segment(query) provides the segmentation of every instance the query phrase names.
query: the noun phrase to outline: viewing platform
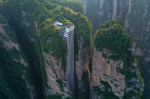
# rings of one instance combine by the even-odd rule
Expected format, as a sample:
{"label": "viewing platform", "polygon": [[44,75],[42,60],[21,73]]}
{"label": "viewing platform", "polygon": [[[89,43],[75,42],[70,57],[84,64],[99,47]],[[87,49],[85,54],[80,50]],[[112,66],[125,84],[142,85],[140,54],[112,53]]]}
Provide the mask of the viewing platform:
{"label": "viewing platform", "polygon": [[75,25],[71,24],[67,26],[64,26],[63,23],[61,23],[57,21],[56,21],[52,24],[55,24],[53,25],[60,29],[59,34],[65,38],[66,38],[70,37],[68,38],[72,37],[73,29],[74,31],[74,26]]}

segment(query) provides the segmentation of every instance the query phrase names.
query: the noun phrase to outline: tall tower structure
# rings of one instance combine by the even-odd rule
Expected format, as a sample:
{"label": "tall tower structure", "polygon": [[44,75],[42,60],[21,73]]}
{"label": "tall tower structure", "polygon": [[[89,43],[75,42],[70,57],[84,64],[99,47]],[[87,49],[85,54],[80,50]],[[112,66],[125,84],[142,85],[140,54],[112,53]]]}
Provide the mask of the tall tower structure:
{"label": "tall tower structure", "polygon": [[74,82],[74,26],[71,26],[70,30],[68,31],[67,44],[67,48],[68,50],[67,55],[67,59],[68,73],[68,80],[71,92],[72,92],[73,95],[75,91],[74,84],[75,80]]}
{"label": "tall tower structure", "polygon": [[71,24],[67,26],[63,26],[63,24],[57,21],[55,21],[54,24],[56,27],[60,29],[59,34],[66,40],[67,44],[67,69],[66,78],[69,84],[70,89],[73,95],[75,93],[75,89],[74,85],[75,87],[74,72],[74,26],[75,25]]}

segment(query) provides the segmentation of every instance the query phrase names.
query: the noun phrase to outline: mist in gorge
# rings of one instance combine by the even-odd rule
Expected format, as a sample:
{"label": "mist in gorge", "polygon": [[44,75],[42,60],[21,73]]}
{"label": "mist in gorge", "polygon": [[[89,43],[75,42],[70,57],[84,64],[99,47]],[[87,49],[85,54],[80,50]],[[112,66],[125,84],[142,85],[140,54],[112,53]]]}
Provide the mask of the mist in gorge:
{"label": "mist in gorge", "polygon": [[150,45],[150,0],[0,0],[0,99],[150,99]]}

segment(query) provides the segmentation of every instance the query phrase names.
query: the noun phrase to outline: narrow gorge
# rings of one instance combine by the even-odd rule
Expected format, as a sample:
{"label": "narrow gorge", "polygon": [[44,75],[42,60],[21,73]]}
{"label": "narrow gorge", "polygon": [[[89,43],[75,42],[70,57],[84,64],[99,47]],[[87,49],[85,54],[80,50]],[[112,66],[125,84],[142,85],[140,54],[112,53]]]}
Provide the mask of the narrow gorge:
{"label": "narrow gorge", "polygon": [[148,19],[150,14],[148,10],[150,6],[148,0],[141,1],[129,0],[0,0],[0,99],[148,99],[149,81],[149,50],[148,46],[149,42],[149,23]]}

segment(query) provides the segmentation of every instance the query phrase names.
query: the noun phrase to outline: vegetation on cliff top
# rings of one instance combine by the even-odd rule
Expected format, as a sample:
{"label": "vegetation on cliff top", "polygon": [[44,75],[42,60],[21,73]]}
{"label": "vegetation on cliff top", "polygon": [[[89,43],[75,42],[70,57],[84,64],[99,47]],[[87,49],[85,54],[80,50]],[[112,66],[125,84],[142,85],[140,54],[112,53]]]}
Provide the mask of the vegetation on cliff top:
{"label": "vegetation on cliff top", "polygon": [[[106,24],[101,25],[99,30],[96,33],[94,37],[94,45],[96,49],[103,52],[104,49],[109,50],[111,54],[109,56],[105,55],[102,55],[106,58],[108,58],[116,61],[117,60],[122,60],[124,64],[124,65],[123,69],[119,69],[119,71],[118,72],[124,75],[125,75],[125,81],[127,86],[126,89],[132,87],[132,91],[131,89],[128,93],[128,91],[125,91],[124,99],[128,98],[129,99],[133,97],[139,98],[142,96],[144,84],[137,66],[132,65],[136,63],[136,61],[137,61],[135,56],[132,51],[133,47],[132,49],[133,44],[131,36],[129,36],[123,28],[123,25],[121,21],[107,21]],[[101,92],[99,88],[97,86],[95,90],[97,93],[97,91]],[[102,93],[101,93],[104,97],[108,96],[104,94],[106,92]],[[136,83],[136,81],[131,81],[134,79],[138,79]],[[135,86],[135,85],[139,85],[140,86]],[[103,54],[105,54],[104,52]]]}
{"label": "vegetation on cliff top", "polygon": [[[31,1],[25,0],[21,5],[23,11],[28,11],[33,14],[35,21],[37,21],[40,28],[40,33],[39,38],[40,36],[41,45],[44,51],[44,52],[48,53],[50,51],[52,52],[52,56],[59,60],[62,60],[64,71],[66,67],[66,57],[67,53],[66,44],[65,40],[59,35],[59,29],[55,27],[54,27],[53,23],[56,19],[57,20],[65,24],[69,21],[75,25],[74,35],[75,41],[75,55],[78,54],[78,44],[81,39],[82,39],[83,44],[83,48],[85,48],[90,45],[91,33],[91,28],[92,28],[89,20],[84,16],[80,13],[76,13],[71,9],[67,7],[63,6],[62,2],[54,1],[50,2],[46,0],[45,1],[41,3],[35,0],[36,1]],[[48,38],[51,38],[52,40],[51,42],[47,42]],[[57,2],[58,3],[53,3],[53,2]],[[77,3],[72,3],[75,4]],[[62,4],[60,5],[58,4]],[[29,6],[26,6],[27,5]]]}
{"label": "vegetation on cliff top", "polygon": [[102,49],[107,49],[111,51],[114,55],[110,56],[111,58],[119,60],[117,59],[123,59],[128,56],[127,55],[127,54],[132,47],[132,40],[131,36],[129,36],[123,28],[123,25],[121,21],[109,21],[107,22],[106,23],[106,24],[101,25],[99,30],[96,33],[94,42],[96,49],[98,49],[100,51],[104,50]]}
{"label": "vegetation on cliff top", "polygon": [[[118,0],[116,4],[117,4],[116,8],[117,12],[115,13],[117,21],[118,20],[122,20],[126,29],[128,32],[128,34],[132,35],[134,43],[136,48],[134,49],[140,50],[141,54],[137,53],[138,63],[138,64],[140,68],[141,74],[144,79],[145,83],[145,88],[144,94],[142,98],[145,99],[149,99],[150,95],[149,93],[150,91],[150,77],[147,75],[150,75],[150,71],[149,73],[150,67],[150,59],[149,61],[150,53],[150,45],[149,47],[150,41],[150,28],[149,30],[150,24],[149,25],[150,20],[150,16],[149,18],[150,12],[150,0]],[[113,13],[115,10],[114,8],[113,10],[114,4],[115,2],[112,0],[102,0],[105,1],[101,4],[98,3],[96,2],[100,0],[87,0],[87,2],[83,4],[85,4],[87,13],[86,12],[87,17],[91,19],[93,27],[93,31],[95,34],[95,32],[99,27],[102,24],[107,20],[111,20],[113,15]],[[85,0],[81,0],[79,1],[83,1]]]}
{"label": "vegetation on cliff top", "polygon": [[[90,44],[91,25],[89,20],[86,17],[81,14],[83,10],[80,3],[76,2],[67,1],[65,2],[59,2],[55,3],[54,0],[51,2],[47,0],[7,0],[7,2],[3,4],[5,5],[0,6],[0,13],[7,19],[3,20],[2,16],[0,16],[0,22],[4,22],[7,21],[10,25],[11,29],[13,29],[18,40],[21,48],[21,51],[26,58],[29,64],[31,74],[29,78],[28,76],[23,83],[25,83],[25,81],[33,82],[35,83],[29,83],[35,87],[35,92],[37,96],[37,98],[44,99],[47,97],[52,97],[50,96],[46,96],[46,90],[49,89],[47,85],[47,78],[45,69],[45,65],[44,61],[43,52],[48,53],[50,52],[52,56],[54,56],[56,60],[61,60],[63,69],[66,73],[66,67],[67,61],[66,63],[67,55],[67,48],[65,40],[59,35],[59,29],[54,26],[53,23],[56,19],[57,20],[65,24],[72,23],[75,25],[75,31],[74,29],[75,35],[75,52],[77,55],[78,51],[78,46],[80,42],[84,42],[83,43],[84,48],[88,47]],[[16,94],[12,93],[14,89],[12,89],[9,94],[3,90],[2,89],[3,94],[4,94],[9,97],[9,95],[12,96]],[[21,99],[18,97],[27,98],[25,97],[24,97],[19,89],[19,90],[20,91],[16,90],[19,95],[17,98],[17,94],[15,98],[16,99]],[[29,93],[27,89],[21,87],[24,93],[28,98],[29,94]],[[47,41],[50,37],[51,38],[51,42],[47,42]],[[17,82],[22,82],[17,79],[13,79]],[[7,61],[14,61],[10,59],[5,62],[10,63]],[[17,71],[14,67],[14,71],[15,69],[17,74],[20,71]],[[6,57],[3,54],[2,58]],[[21,83],[20,86],[17,84],[19,88],[21,85],[22,87]],[[37,27],[34,25],[37,24]],[[55,96],[54,94],[54,98],[56,98]],[[20,76],[18,77],[21,77],[21,73]],[[60,98],[61,96],[57,97]],[[71,6],[69,5],[72,4]],[[11,66],[10,69],[12,68]]]}

